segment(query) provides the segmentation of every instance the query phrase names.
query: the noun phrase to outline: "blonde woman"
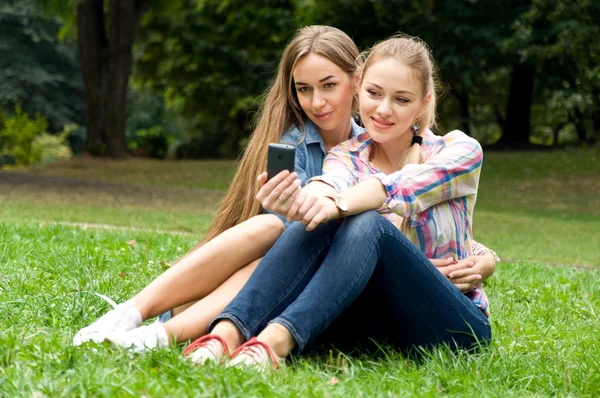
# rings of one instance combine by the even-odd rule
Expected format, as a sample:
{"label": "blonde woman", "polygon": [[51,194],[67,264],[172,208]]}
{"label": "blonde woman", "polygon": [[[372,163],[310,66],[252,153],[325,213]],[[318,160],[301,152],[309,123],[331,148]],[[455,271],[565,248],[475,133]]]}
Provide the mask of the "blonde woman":
{"label": "blonde woman", "polygon": [[364,58],[359,87],[360,114],[368,132],[334,147],[325,160],[323,175],[313,178],[289,205],[279,209],[280,214],[302,222],[290,226],[267,254],[240,293],[210,325],[211,333],[193,343],[186,351],[198,362],[210,361],[232,365],[253,366],[264,369],[280,366],[292,351],[299,353],[318,340],[326,329],[347,309],[343,326],[335,329],[336,336],[359,343],[372,337],[409,351],[415,348],[446,344],[453,348],[468,348],[491,339],[487,299],[480,284],[463,294],[448,278],[453,275],[441,272],[427,259],[452,257],[461,260],[472,254],[472,218],[482,161],[481,147],[475,140],[458,131],[437,137],[429,129],[435,122],[436,98],[433,63],[428,47],[416,38],[401,36],[378,43]]}

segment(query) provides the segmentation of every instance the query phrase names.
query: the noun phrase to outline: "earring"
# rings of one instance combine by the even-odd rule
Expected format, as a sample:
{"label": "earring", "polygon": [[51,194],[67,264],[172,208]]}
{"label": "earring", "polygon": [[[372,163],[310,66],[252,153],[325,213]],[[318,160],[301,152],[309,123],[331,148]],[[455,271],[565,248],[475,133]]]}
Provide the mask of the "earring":
{"label": "earring", "polygon": [[423,137],[418,135],[420,128],[419,124],[416,121],[415,123],[411,128],[412,134],[413,132],[413,137],[411,141],[411,146],[416,143],[417,144],[422,145],[423,139]]}
{"label": "earring", "polygon": [[413,135],[413,136],[418,134],[420,130],[420,126],[416,121],[415,123],[411,128]]}

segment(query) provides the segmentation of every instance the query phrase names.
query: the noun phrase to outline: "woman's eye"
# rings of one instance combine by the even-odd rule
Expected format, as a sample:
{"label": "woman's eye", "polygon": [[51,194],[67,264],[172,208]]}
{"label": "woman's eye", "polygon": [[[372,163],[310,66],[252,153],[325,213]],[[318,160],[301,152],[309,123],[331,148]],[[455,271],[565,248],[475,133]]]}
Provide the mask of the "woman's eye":
{"label": "woman's eye", "polygon": [[367,90],[368,94],[373,97],[374,97],[378,96],[378,92],[374,90]]}
{"label": "woman's eye", "polygon": [[396,98],[396,100],[398,103],[405,104],[411,101],[407,100],[409,99],[403,98]]}
{"label": "woman's eye", "polygon": [[324,86],[325,89],[331,89],[335,87],[336,85],[336,83],[326,83]]}
{"label": "woman's eye", "polygon": [[310,91],[310,88],[306,86],[301,86],[303,87],[299,87],[298,86],[297,91],[301,93],[306,93]]}

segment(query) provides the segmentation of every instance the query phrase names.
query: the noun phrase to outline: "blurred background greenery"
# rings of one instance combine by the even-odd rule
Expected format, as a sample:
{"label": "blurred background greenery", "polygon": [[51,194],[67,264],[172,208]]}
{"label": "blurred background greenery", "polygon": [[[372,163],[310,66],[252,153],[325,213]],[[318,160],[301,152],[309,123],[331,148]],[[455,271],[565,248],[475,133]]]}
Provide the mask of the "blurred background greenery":
{"label": "blurred background greenery", "polygon": [[297,28],[309,24],[328,24],[342,29],[353,38],[361,50],[398,31],[421,37],[430,45],[439,68],[444,94],[440,104],[440,132],[459,128],[489,146],[501,149],[523,149],[543,147],[595,146],[600,140],[600,5],[597,0],[258,0],[22,0],[1,2],[0,11],[0,165],[43,163],[67,159],[75,152],[114,158],[141,156],[157,158],[236,158],[247,141],[260,96],[273,76],[282,50]]}

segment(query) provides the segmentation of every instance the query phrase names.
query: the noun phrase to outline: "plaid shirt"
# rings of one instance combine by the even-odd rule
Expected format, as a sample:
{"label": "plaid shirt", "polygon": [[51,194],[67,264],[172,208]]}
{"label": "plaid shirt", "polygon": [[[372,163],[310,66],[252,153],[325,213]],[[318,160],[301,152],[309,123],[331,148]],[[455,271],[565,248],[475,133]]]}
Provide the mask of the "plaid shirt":
{"label": "plaid shirt", "polygon": [[[369,160],[373,142],[367,132],[332,149],[326,158],[323,167],[323,175],[311,178],[311,181],[321,181],[333,186],[339,193],[369,178],[378,178],[386,189],[387,197],[379,212],[396,225],[400,225],[403,218],[410,217],[410,227],[407,237],[429,258],[446,258],[451,257],[460,260],[472,254],[472,220],[483,156],[480,144],[460,131],[453,131],[443,136],[436,136],[428,129],[422,133],[423,138],[422,151],[423,163],[406,165],[399,171],[386,175],[375,168]],[[480,284],[473,291],[467,294],[479,308],[488,314],[488,300]]]}

